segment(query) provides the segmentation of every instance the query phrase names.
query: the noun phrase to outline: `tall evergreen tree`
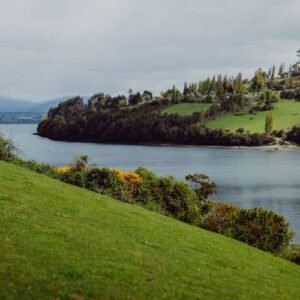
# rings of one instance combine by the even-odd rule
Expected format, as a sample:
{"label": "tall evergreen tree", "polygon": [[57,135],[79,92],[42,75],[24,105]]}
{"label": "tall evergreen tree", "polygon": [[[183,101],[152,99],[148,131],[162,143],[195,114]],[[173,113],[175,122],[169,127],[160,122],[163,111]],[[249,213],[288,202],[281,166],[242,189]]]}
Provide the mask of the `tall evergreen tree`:
{"label": "tall evergreen tree", "polygon": [[215,76],[214,76],[210,84],[209,91],[210,92],[216,92],[216,80]]}
{"label": "tall evergreen tree", "polygon": [[224,94],[224,85],[221,73],[219,76],[218,74],[217,80],[217,84],[216,91],[217,95],[220,99],[223,98]]}
{"label": "tall evergreen tree", "polygon": [[188,85],[186,81],[184,85],[183,94],[186,96],[188,93]]}
{"label": "tall evergreen tree", "polygon": [[271,80],[274,80],[276,76],[276,70],[275,65],[273,65],[272,70],[271,76]]}
{"label": "tall evergreen tree", "polygon": [[278,75],[281,77],[283,77],[285,70],[285,65],[286,64],[282,63],[279,68]]}
{"label": "tall evergreen tree", "polygon": [[272,133],[273,129],[273,114],[270,110],[270,112],[267,112],[266,116],[265,125],[265,133],[270,134]]}

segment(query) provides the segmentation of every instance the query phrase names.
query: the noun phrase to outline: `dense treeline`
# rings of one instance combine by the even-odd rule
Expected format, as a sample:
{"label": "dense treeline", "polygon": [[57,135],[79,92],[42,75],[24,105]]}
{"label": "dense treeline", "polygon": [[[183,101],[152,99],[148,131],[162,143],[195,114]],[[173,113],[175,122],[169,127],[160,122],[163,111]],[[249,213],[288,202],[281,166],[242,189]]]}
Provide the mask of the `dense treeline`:
{"label": "dense treeline", "polygon": [[[96,104],[91,105],[91,99],[86,106],[80,96],[61,103],[57,108],[49,110],[48,118],[42,121],[38,127],[38,134],[55,140],[78,141],[87,141],[113,143],[164,143],[198,145],[213,145],[236,146],[246,145],[249,146],[257,146],[272,143],[274,138],[266,134],[251,134],[246,132],[240,131],[236,133],[230,132],[220,129],[209,129],[203,126],[201,113],[195,113],[191,116],[183,116],[162,114],[161,110],[171,104],[170,101],[165,99],[160,101],[155,100],[138,106],[126,107],[119,109],[95,109]],[[207,114],[211,113],[210,109]]]}
{"label": "dense treeline", "polygon": [[[152,92],[147,90],[142,93],[138,92],[134,93],[130,88],[128,97],[121,95],[114,97],[101,93],[95,94],[85,104],[81,97],[75,97],[59,104],[56,108],[50,109],[47,117],[38,125],[38,134],[55,140],[78,141],[87,141],[109,143],[159,143],[203,145],[240,146],[257,146],[269,144],[275,141],[272,135],[272,128],[268,126],[265,134],[250,134],[241,128],[235,132],[229,132],[222,129],[209,129],[205,126],[206,122],[227,114],[255,114],[261,111],[270,111],[275,108],[273,104],[279,101],[280,97],[287,100],[291,99],[300,100],[300,70],[299,63],[295,63],[286,72],[284,64],[281,64],[277,72],[275,65],[267,71],[258,68],[251,80],[244,79],[241,73],[234,77],[220,75],[193,83],[185,83],[182,92],[174,86],[158,96],[153,96]],[[196,112],[191,116],[180,116],[176,114],[162,114],[163,109],[178,103],[211,103],[207,111]]]}

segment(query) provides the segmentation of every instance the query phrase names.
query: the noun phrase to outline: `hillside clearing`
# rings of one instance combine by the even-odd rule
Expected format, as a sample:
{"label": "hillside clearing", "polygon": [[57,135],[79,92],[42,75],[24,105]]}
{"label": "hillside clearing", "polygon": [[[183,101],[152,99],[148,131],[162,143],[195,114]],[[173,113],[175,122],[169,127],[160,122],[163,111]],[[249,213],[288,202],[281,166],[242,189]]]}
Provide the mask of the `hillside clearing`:
{"label": "hillside clearing", "polygon": [[[226,129],[231,131],[235,131],[239,128],[243,128],[253,133],[260,133],[264,132],[265,124],[266,112],[259,112],[255,115],[246,114],[244,115],[229,115],[222,117],[216,119],[207,123],[207,127],[214,129],[217,128],[221,128]],[[275,130],[283,129],[287,129],[300,124],[300,102],[290,101],[281,101],[283,102],[276,103],[273,111],[274,127]]]}
{"label": "hillside clearing", "polygon": [[162,111],[162,113],[174,114],[176,113],[180,115],[185,116],[191,115],[195,112],[205,111],[213,104],[205,103],[179,103],[181,104],[177,104],[173,105]]}

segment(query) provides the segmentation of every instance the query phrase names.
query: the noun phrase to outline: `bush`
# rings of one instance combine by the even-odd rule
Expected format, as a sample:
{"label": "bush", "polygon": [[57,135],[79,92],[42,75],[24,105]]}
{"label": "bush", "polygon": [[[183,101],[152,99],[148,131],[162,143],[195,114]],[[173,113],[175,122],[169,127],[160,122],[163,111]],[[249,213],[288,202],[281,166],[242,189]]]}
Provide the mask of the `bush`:
{"label": "bush", "polygon": [[187,184],[181,182],[177,182],[170,178],[160,178],[158,184],[161,190],[161,195],[162,205],[165,211],[170,215],[177,219],[191,224],[195,224],[199,223],[200,211],[197,197]]}
{"label": "bush", "polygon": [[297,144],[300,144],[300,127],[298,126],[294,126],[287,134],[287,138],[285,138],[289,141],[293,142]]}
{"label": "bush", "polygon": [[81,187],[85,187],[86,185],[86,173],[84,172],[78,171],[76,172],[71,172],[61,173],[58,178],[62,181],[66,183]]}
{"label": "bush", "polygon": [[273,130],[272,135],[279,138],[283,138],[285,136],[285,132],[282,128],[281,130]]}
{"label": "bush", "polygon": [[285,90],[280,93],[280,97],[283,99],[290,100],[294,100],[294,99],[299,101],[300,99],[300,88],[298,88],[294,90]]}
{"label": "bush", "polygon": [[52,167],[46,164],[39,163],[35,161],[32,160],[26,161],[16,158],[13,161],[13,163],[21,167],[23,167],[39,174],[43,174],[52,177],[56,177],[56,174]]}
{"label": "bush", "polygon": [[266,251],[277,253],[279,252],[288,246],[294,235],[294,233],[289,229],[289,225],[283,216],[274,213],[260,208],[257,209],[241,210],[239,215],[237,219],[236,228],[234,235],[234,238],[247,243],[260,249]]}
{"label": "bush", "polygon": [[100,169],[94,168],[95,169],[88,170],[86,176],[86,187],[91,190],[97,192],[107,192],[112,195],[116,194],[121,193],[122,189],[126,188],[119,180],[115,172],[107,168]]}
{"label": "bush", "polygon": [[8,162],[13,160],[16,159],[16,155],[17,149],[11,139],[7,138],[0,134],[0,160],[6,161]]}
{"label": "bush", "polygon": [[202,227],[208,230],[222,234],[230,237],[234,237],[234,232],[236,225],[238,215],[240,212],[240,208],[236,207],[236,206],[218,203],[212,201],[208,201],[204,206],[202,210],[204,213],[201,226]]}
{"label": "bush", "polygon": [[292,245],[285,251],[281,254],[282,257],[286,259],[291,261],[292,262],[297,264],[300,265],[300,246],[298,245]]}
{"label": "bush", "polygon": [[262,250],[274,253],[279,253],[288,247],[289,244],[293,237],[294,233],[289,229],[289,225],[286,221],[283,216],[274,213],[260,208],[258,209],[241,209],[235,206],[224,204],[209,202],[202,211],[205,212],[202,222],[202,227],[208,230],[223,234],[258,248]]}

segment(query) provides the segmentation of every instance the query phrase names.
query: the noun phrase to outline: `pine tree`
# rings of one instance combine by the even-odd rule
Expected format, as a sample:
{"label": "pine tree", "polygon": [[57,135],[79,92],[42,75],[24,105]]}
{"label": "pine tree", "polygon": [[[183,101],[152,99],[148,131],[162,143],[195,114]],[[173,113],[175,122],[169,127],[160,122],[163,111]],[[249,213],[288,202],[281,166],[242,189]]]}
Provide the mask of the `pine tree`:
{"label": "pine tree", "polygon": [[217,95],[219,98],[220,100],[224,95],[224,86],[223,82],[222,75],[218,75],[217,80],[217,86],[216,88],[217,92],[216,90]]}
{"label": "pine tree", "polygon": [[224,92],[227,92],[228,90],[228,78],[226,74],[223,79],[223,86]]}
{"label": "pine tree", "polygon": [[173,85],[172,92],[172,102],[176,104],[179,102],[178,97],[178,93],[177,93],[175,85]]}
{"label": "pine tree", "polygon": [[216,80],[215,76],[214,76],[210,84],[209,91],[210,92],[216,92]]}
{"label": "pine tree", "polygon": [[204,87],[203,88],[204,93],[209,93],[210,91],[210,89],[211,81],[209,77],[203,82]]}
{"label": "pine tree", "polygon": [[187,82],[185,82],[184,87],[183,94],[186,95],[188,94],[188,87]]}
{"label": "pine tree", "polygon": [[276,71],[275,65],[273,65],[272,70],[271,76],[271,80],[274,80],[275,79]]}
{"label": "pine tree", "polygon": [[285,65],[286,64],[282,63],[279,68],[278,75],[281,77],[283,77],[285,69]]}
{"label": "pine tree", "polygon": [[273,129],[273,116],[272,112],[268,112],[266,115],[265,128],[265,133],[270,134],[272,133]]}
{"label": "pine tree", "polygon": [[198,86],[198,92],[200,93],[204,93],[204,86],[202,81],[199,81]]}

